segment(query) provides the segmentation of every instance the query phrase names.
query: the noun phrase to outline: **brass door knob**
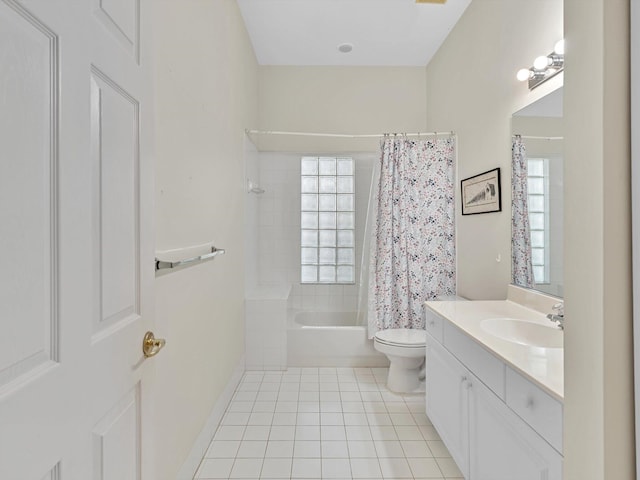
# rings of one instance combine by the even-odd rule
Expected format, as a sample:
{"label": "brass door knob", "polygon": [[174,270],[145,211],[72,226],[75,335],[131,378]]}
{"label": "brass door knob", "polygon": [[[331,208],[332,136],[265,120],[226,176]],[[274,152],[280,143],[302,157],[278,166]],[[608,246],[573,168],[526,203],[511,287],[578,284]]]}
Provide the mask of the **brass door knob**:
{"label": "brass door knob", "polygon": [[147,358],[155,356],[165,345],[166,343],[165,339],[156,339],[152,331],[147,331],[143,339],[142,348],[144,356]]}

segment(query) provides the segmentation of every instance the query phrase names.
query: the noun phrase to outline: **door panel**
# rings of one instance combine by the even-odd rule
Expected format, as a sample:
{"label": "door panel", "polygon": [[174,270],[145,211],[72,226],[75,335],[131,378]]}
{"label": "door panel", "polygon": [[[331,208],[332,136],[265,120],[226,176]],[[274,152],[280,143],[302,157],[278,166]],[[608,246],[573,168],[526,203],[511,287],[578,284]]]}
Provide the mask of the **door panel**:
{"label": "door panel", "polygon": [[146,361],[141,350],[143,334],[152,327],[153,238],[149,218],[152,214],[153,180],[149,151],[151,128],[150,122],[152,94],[150,62],[147,55],[142,63],[139,55],[141,18],[140,3],[127,0],[96,0],[92,6],[90,18],[91,31],[90,68],[91,155],[93,174],[93,221],[92,226],[95,295],[99,300],[95,310],[91,348],[92,388],[96,397],[92,404],[94,445],[93,468],[94,480],[153,480],[152,463],[143,455],[151,450],[152,442],[147,420],[152,399],[153,359]]}
{"label": "door panel", "polygon": [[93,480],[139,480],[141,476],[140,439],[140,385],[136,385],[134,389],[129,392],[99,422],[93,430],[94,446],[94,473]]}
{"label": "door panel", "polygon": [[121,321],[133,321],[140,317],[139,286],[139,174],[139,102],[105,74],[93,66],[91,82],[92,149],[97,178],[95,182],[97,196],[94,215],[98,218],[95,244],[99,275],[100,295],[100,309],[97,329],[101,330]]}
{"label": "door panel", "polygon": [[139,0],[94,0],[94,14],[104,27],[123,48],[139,62],[139,43],[140,21],[140,4]]}
{"label": "door panel", "polygon": [[[0,250],[2,254],[2,274],[0,278],[0,477],[14,480],[51,478],[56,480],[68,437],[64,430],[70,412],[79,406],[67,393],[67,379],[74,368],[72,364],[63,363],[61,325],[68,310],[81,311],[85,302],[81,300],[68,309],[60,305],[67,291],[61,280],[64,274],[59,269],[62,207],[58,183],[61,167],[59,136],[62,129],[59,80],[61,37],[49,13],[11,0],[0,0]],[[74,34],[71,27],[68,32],[69,40]]]}
{"label": "door panel", "polygon": [[2,275],[9,280],[0,287],[0,318],[10,320],[0,322],[0,393],[11,390],[10,382],[15,381],[57,359],[57,332],[58,328],[57,307],[57,207],[55,183],[57,172],[56,132],[58,128],[57,75],[57,37],[43,23],[17,4],[0,1],[0,45],[6,45],[0,51],[1,103],[17,115],[0,115],[0,143],[3,159],[0,163],[0,205],[6,205],[0,211],[0,251],[3,255]]}
{"label": "door panel", "polygon": [[143,358],[141,346],[144,333],[153,326],[153,174],[150,151],[152,136],[152,89],[150,61],[141,38],[152,38],[141,19],[144,3],[121,0],[71,1],[63,0],[0,0],[0,246],[3,267],[0,279],[0,478],[14,480],[153,480],[149,423],[154,361]]}
{"label": "door panel", "polygon": [[61,480],[60,476],[59,475],[59,465],[56,465],[52,470],[45,475],[42,480]]}

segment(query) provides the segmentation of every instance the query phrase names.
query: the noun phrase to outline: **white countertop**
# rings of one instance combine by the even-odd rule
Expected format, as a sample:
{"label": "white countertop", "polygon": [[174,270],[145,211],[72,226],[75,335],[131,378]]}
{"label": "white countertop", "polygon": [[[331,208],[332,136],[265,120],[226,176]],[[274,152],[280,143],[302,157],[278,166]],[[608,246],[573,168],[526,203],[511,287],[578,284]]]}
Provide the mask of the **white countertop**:
{"label": "white countertop", "polygon": [[542,388],[556,399],[563,401],[564,393],[564,348],[544,348],[524,345],[501,339],[485,331],[480,324],[483,320],[491,318],[509,318],[520,319],[548,326],[552,323],[541,313],[511,301],[469,301],[465,302],[451,301],[433,301],[425,302],[426,306],[447,320],[467,334],[497,357],[501,359],[509,366],[524,375]]}

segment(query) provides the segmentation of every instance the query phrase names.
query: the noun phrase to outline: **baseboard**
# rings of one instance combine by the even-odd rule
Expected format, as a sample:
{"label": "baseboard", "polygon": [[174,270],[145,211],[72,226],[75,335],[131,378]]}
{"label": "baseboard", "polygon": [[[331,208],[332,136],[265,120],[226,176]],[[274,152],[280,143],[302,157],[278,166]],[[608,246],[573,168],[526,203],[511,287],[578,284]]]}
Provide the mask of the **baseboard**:
{"label": "baseboard", "polygon": [[176,480],[193,480],[202,459],[208,448],[217,428],[236,389],[241,380],[245,370],[245,360],[243,355],[234,370],[230,379],[215,405],[201,432],[198,436],[190,452],[177,475]]}

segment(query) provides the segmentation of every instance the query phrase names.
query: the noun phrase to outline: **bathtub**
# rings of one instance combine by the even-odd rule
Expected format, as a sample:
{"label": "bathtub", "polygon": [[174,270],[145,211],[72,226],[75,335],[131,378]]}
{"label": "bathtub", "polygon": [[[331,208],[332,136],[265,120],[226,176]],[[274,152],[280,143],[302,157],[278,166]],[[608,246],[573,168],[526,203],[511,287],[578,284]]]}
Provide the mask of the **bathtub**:
{"label": "bathtub", "polygon": [[356,325],[357,312],[324,312],[290,311],[287,332],[287,362],[289,366],[306,367],[320,366],[325,367],[388,367],[387,357],[373,348],[373,341],[368,339],[366,327]]}

